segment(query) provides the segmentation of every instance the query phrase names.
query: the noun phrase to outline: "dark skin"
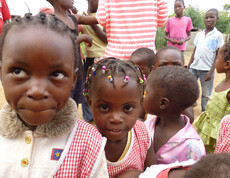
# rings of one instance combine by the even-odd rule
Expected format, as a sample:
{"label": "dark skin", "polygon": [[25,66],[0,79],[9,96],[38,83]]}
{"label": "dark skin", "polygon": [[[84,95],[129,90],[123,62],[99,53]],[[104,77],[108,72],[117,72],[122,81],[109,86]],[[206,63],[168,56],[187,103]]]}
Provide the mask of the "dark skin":
{"label": "dark skin", "polygon": [[181,111],[176,111],[173,106],[170,106],[169,100],[166,98],[162,98],[162,102],[161,105],[162,111],[160,115],[158,115],[159,119],[159,120],[156,125],[155,129],[154,140],[154,149],[156,153],[172,136],[173,136],[180,130],[185,127],[185,123],[180,119],[180,115]]}

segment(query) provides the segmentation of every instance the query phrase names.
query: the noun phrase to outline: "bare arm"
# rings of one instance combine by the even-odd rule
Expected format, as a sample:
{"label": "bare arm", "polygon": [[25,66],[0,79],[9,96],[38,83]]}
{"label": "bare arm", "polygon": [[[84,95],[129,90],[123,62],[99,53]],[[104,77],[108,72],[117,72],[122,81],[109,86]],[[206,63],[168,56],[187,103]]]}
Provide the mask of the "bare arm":
{"label": "bare arm", "polygon": [[149,167],[152,165],[157,163],[156,155],[154,149],[153,142],[152,142],[150,147],[147,153],[145,163],[145,170],[148,166]]}
{"label": "bare arm", "polygon": [[211,68],[206,75],[204,79],[204,81],[209,81],[210,79],[211,81],[212,75],[215,69],[215,65],[218,53],[219,49],[217,49],[215,59],[214,60]]}
{"label": "bare arm", "polygon": [[189,69],[191,64],[192,64],[194,60],[194,56],[196,48],[197,47],[195,47],[189,62],[188,65],[188,69]]}
{"label": "bare arm", "polygon": [[171,38],[169,38],[169,33],[167,32],[165,32],[165,37],[164,35],[165,40],[171,42],[173,44],[177,44],[177,41]]}
{"label": "bare arm", "polygon": [[74,16],[77,18],[78,22],[78,24],[83,24],[87,25],[98,24],[98,22],[95,16],[87,16],[75,14]]}
{"label": "bare arm", "polygon": [[104,28],[103,30],[96,24],[94,24],[90,26],[92,27],[92,28],[101,41],[102,41],[107,44],[108,44],[106,31]]}

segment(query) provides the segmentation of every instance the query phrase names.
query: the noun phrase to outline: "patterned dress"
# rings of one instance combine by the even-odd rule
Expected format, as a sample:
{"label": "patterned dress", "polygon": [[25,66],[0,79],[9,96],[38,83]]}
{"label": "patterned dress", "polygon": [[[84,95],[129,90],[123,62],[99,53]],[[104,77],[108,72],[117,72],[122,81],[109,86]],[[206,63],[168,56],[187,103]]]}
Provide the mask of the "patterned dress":
{"label": "patterned dress", "polygon": [[226,96],[230,90],[230,89],[221,92],[217,92],[213,91],[206,106],[206,111],[205,111],[196,119],[195,120],[193,124],[198,133],[203,141],[207,152],[213,153],[216,145],[216,141],[220,123],[221,119],[226,115],[230,114],[230,104],[229,104]]}

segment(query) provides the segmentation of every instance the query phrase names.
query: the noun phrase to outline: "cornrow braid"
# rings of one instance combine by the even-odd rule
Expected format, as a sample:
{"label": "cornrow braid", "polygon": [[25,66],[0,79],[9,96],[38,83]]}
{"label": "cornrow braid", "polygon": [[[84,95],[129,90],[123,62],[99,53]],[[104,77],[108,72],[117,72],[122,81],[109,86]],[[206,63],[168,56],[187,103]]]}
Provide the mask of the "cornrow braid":
{"label": "cornrow braid", "polygon": [[230,61],[230,41],[228,41],[227,43],[226,41],[224,52],[223,50],[224,54],[224,61],[227,62],[225,61]]}
{"label": "cornrow braid", "polygon": [[129,77],[135,78],[138,84],[139,84],[140,94],[142,95],[144,94],[145,82],[144,84],[145,78],[141,70],[135,63],[130,60],[125,61],[111,57],[100,60],[99,62],[93,64],[88,70],[86,78],[85,86],[84,95],[88,95],[91,96],[94,86],[97,82],[97,79],[101,78],[105,76],[107,81],[108,79],[115,88],[114,83],[114,76],[119,76],[123,75],[124,77],[124,86],[128,84]]}
{"label": "cornrow braid", "polygon": [[74,50],[74,55],[75,59],[74,64],[74,68],[76,69],[80,60],[78,58],[78,46],[75,42],[75,37],[71,32],[67,26],[66,24],[65,24],[54,15],[47,15],[43,12],[41,12],[37,15],[33,16],[32,15],[31,13],[24,14],[26,15],[22,18],[20,17],[16,17],[13,21],[8,24],[4,25],[0,41],[0,61],[2,61],[2,51],[4,46],[5,40],[9,31],[12,29],[15,29],[20,30],[24,28],[28,28],[32,26],[34,26],[36,28],[46,28],[55,32],[63,36],[64,35],[68,37],[72,42]]}

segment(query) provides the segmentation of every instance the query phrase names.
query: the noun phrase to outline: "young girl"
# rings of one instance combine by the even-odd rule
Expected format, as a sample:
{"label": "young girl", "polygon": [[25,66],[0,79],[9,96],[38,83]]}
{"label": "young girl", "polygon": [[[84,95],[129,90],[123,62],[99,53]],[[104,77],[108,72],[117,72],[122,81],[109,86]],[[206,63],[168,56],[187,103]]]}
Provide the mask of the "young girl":
{"label": "young girl", "polygon": [[[167,46],[162,48],[157,51],[156,58],[154,61],[153,69],[155,69],[159,67],[170,66],[176,66],[185,67],[184,64],[184,57],[181,51],[177,48],[173,46]],[[194,119],[194,115],[193,106],[191,106],[187,108],[181,113],[189,117],[190,121],[190,123],[193,123]]]}
{"label": "young girl", "polygon": [[185,9],[184,0],[175,0],[174,7],[174,11],[176,15],[176,16],[169,18],[166,24],[165,29],[166,35],[165,33],[165,38],[168,42],[168,46],[174,46],[181,50],[183,53],[186,49],[186,41],[190,40],[191,39],[191,35],[190,32],[193,28],[193,26],[192,21],[190,17],[183,16],[183,10]]}
{"label": "young girl", "polygon": [[185,115],[181,115],[182,111],[192,105],[197,99],[199,95],[199,90],[197,82],[195,77],[190,72],[185,69],[181,67],[173,66],[168,66],[166,67],[160,67],[152,71],[149,76],[147,80],[146,91],[146,95],[144,99],[144,108],[147,113],[157,115],[154,118],[146,121],[146,124],[150,131],[151,137],[153,142],[158,164],[168,164],[177,161],[181,162],[189,159],[193,159],[195,160],[200,159],[201,156],[205,155],[205,149],[203,143],[201,139]]}
{"label": "young girl", "polygon": [[194,121],[194,125],[197,131],[201,137],[203,141],[207,151],[213,153],[216,145],[216,143],[217,135],[219,127],[220,122],[223,117],[228,114],[230,114],[230,59],[230,42],[227,42],[224,46],[220,48],[216,62],[215,66],[218,73],[224,73],[226,74],[226,78],[218,85],[216,87],[213,91],[210,97],[206,107],[206,111],[205,111]]}
{"label": "young girl", "polygon": [[107,138],[105,149],[109,174],[110,177],[117,177],[122,173],[127,171],[134,170],[144,171],[145,167],[149,166],[155,163],[155,157],[149,133],[144,123],[137,120],[139,113],[140,105],[144,92],[144,81],[142,73],[138,66],[134,65],[134,63],[130,61],[124,61],[114,58],[106,58],[93,65],[88,71],[86,83],[87,99],[96,125],[101,134]]}
{"label": "young girl", "polygon": [[107,171],[106,162],[104,152],[104,147],[106,140],[94,127],[77,118],[77,108],[75,102],[69,98],[70,92],[76,83],[78,62],[75,57],[78,55],[74,37],[64,23],[54,16],[47,16],[43,13],[36,16],[32,16],[28,13],[23,19],[19,18],[12,22],[4,28],[0,43],[1,78],[7,103],[3,107],[0,112],[0,143],[1,147],[0,152],[1,156],[0,163],[0,175],[6,177],[108,177]]}

